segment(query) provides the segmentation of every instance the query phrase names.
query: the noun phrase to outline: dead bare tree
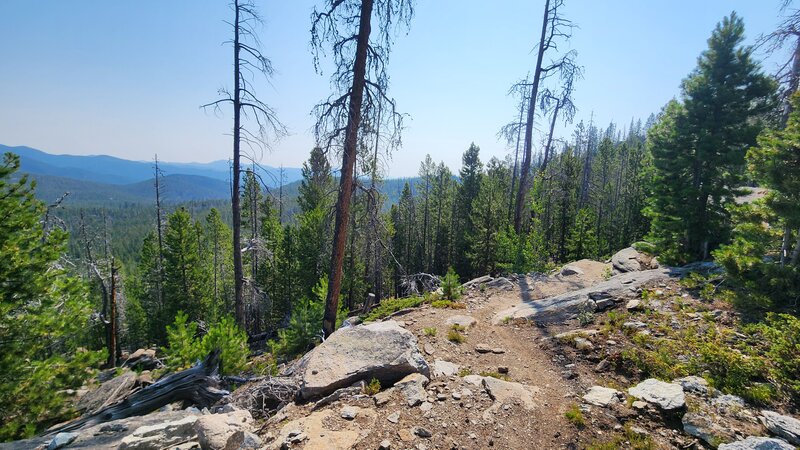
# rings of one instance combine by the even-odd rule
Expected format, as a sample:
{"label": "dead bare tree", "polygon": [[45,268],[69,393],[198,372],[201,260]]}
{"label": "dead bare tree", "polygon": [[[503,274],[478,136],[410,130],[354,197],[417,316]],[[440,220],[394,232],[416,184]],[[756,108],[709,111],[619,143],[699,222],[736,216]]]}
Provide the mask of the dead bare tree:
{"label": "dead bare tree", "polygon": [[[245,326],[245,313],[243,297],[243,285],[244,281],[241,242],[241,211],[240,198],[242,142],[253,150],[268,148],[269,138],[276,139],[286,134],[286,128],[277,118],[275,111],[257,96],[253,80],[258,73],[268,80],[274,72],[270,60],[261,53],[261,44],[256,28],[263,23],[253,0],[233,0],[230,5],[234,13],[234,22],[227,22],[233,30],[233,40],[225,42],[232,45],[234,74],[233,81],[233,91],[223,87],[219,92],[221,98],[216,101],[200,106],[205,109],[212,108],[218,112],[223,105],[231,105],[233,110],[233,125],[232,192],[234,291],[235,318],[241,326]],[[254,125],[253,130],[244,125],[245,121]]]}
{"label": "dead bare tree", "polygon": [[529,188],[531,175],[533,130],[536,110],[536,103],[539,98],[539,89],[543,80],[555,74],[563,75],[574,71],[575,61],[577,54],[574,50],[568,52],[557,58],[552,59],[548,65],[544,65],[544,55],[550,51],[557,52],[559,42],[570,39],[574,26],[572,22],[560,15],[559,10],[564,5],[564,0],[546,0],[544,10],[540,39],[538,45],[536,64],[528,98],[527,118],[525,128],[524,151],[520,174],[520,180],[515,208],[514,223],[515,230],[518,234],[522,231],[523,213]]}
{"label": "dead bare tree", "polygon": [[[314,53],[315,66],[320,73],[320,55],[324,55],[324,44],[330,44],[334,66],[331,82],[335,93],[314,108],[318,118],[314,129],[317,141],[326,152],[340,151],[342,156],[339,191],[337,197],[329,290],[327,295],[323,325],[324,335],[329,336],[334,330],[342,279],[342,273],[354,181],[353,177],[358,146],[368,131],[362,127],[362,122],[375,124],[379,108],[385,113],[381,115],[382,126],[394,147],[399,143],[399,133],[402,126],[402,115],[396,111],[394,100],[387,96],[389,78],[386,69],[394,33],[399,26],[407,26],[413,14],[413,0],[326,0],[322,11],[315,9],[312,15],[311,42]],[[371,37],[372,15],[377,19],[377,33]]]}

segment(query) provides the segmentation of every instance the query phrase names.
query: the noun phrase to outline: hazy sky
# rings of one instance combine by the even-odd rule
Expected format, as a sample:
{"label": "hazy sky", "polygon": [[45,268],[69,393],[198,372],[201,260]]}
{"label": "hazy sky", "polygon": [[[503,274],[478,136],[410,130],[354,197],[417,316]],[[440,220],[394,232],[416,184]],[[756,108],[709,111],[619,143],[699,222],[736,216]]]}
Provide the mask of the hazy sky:
{"label": "hazy sky", "polygon": [[[230,10],[224,0],[147,0],[127,1],[89,0],[1,0],[0,5],[0,144],[26,145],[53,153],[108,154],[130,159],[149,160],[156,152],[163,161],[202,162],[229,158],[231,114],[204,113],[198,106],[215,99],[218,88],[230,86],[232,50],[221,43],[229,37]],[[401,111],[410,114],[402,145],[388,165],[389,176],[414,175],[426,152],[457,170],[463,152],[473,141],[482,148],[482,159],[502,157],[510,151],[495,135],[500,127],[515,117],[515,100],[505,95],[510,85],[530,71],[536,60],[532,50],[541,25],[543,0],[417,0],[416,13],[408,33],[398,36],[390,59],[391,92]],[[715,24],[734,9],[745,19],[748,42],[773,29],[778,21],[778,0],[567,0],[564,14],[578,25],[571,43],[586,74],[576,87],[577,120],[593,118],[602,127],[612,120],[625,127],[633,117],[645,119],[678,93],[679,82],[691,71]],[[322,0],[256,0],[265,21],[261,34],[264,53],[270,57],[277,71],[270,84],[259,80],[261,98],[275,108],[292,133],[263,155],[263,164],[299,167],[313,145],[311,108],[329,93],[328,73],[316,75],[309,49],[310,12]],[[570,135],[572,126],[559,128],[562,135]],[[776,65],[767,62],[763,67],[772,73]]]}

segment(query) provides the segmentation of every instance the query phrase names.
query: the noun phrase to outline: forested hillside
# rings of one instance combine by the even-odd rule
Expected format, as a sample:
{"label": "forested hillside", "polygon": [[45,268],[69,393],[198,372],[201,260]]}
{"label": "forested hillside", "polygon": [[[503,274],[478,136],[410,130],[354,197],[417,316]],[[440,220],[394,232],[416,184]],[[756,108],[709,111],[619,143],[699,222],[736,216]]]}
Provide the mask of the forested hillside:
{"label": "forested hillside", "polygon": [[[0,171],[0,441],[30,437],[79,414],[70,396],[102,367],[108,375],[151,350],[153,376],[180,372],[199,360],[218,362],[230,388],[245,381],[270,383],[282,363],[288,378],[292,361],[358,324],[416,308],[482,310],[486,288],[518,293],[523,305],[570,294],[566,275],[582,276],[574,296],[591,300],[558,321],[590,326],[605,307],[634,292],[651,308],[628,303],[624,314],[666,324],[642,335],[645,325],[608,312],[607,328],[575,341],[578,352],[595,352],[589,336],[616,336],[592,362],[596,373],[607,371],[615,358],[619,375],[636,366],[638,375],[705,376],[723,393],[740,395],[755,404],[798,411],[800,338],[786,331],[800,328],[800,69],[799,12],[784,8],[785,25],[761,44],[792,50],[781,73],[768,73],[745,38],[745,20],[733,11],[712,29],[706,47],[669,102],[649,116],[600,124],[574,120],[577,106],[599,110],[604,105],[575,105],[574,92],[585,71],[569,38],[577,30],[564,15],[564,0],[547,0],[530,75],[510,89],[519,107],[511,124],[490,116],[511,150],[505,158],[487,157],[471,136],[463,136],[460,167],[451,167],[429,154],[421,161],[415,178],[389,178],[385,155],[402,153],[403,114],[389,92],[389,57],[396,32],[412,24],[413,3],[402,0],[323,0],[312,15],[311,46],[317,71],[320,59],[332,62],[330,95],[313,109],[315,142],[295,179],[274,183],[275,169],[247,165],[245,147],[264,148],[288,134],[285,126],[253,87],[274,73],[258,39],[259,8],[267,14],[270,7],[245,0],[232,1],[233,87],[203,108],[233,112],[231,181],[226,164],[157,166],[107,157],[73,157],[9,148]],[[672,333],[719,320],[725,331],[680,335],[697,354],[678,359]],[[282,399],[270,384],[260,394],[281,406],[260,406],[265,416],[302,397],[306,385]],[[335,386],[375,395],[380,392],[383,373]],[[691,292],[696,320],[686,318],[682,300],[659,301],[666,288]],[[470,326],[456,321],[447,332],[447,350],[464,342]],[[621,271],[611,256],[631,246],[637,269]],[[638,271],[663,270],[645,281],[610,279],[622,273]],[[507,316],[491,326],[540,325],[531,317]],[[416,312],[415,331],[433,340],[437,329]],[[419,403],[443,402],[451,396],[421,388]],[[760,188],[765,197],[737,202],[747,186]],[[507,381],[508,366],[503,365],[480,376]],[[559,343],[549,336],[529,345],[542,349]],[[486,345],[475,352],[500,356],[507,351]],[[701,315],[712,304],[731,313]],[[611,353],[617,339],[625,339],[626,352]],[[560,405],[575,396],[559,392],[552,398]],[[474,303],[458,302],[463,289],[469,289]],[[605,281],[610,287],[602,292],[582,292]],[[569,127],[569,134],[558,136],[556,123]],[[495,332],[478,327],[484,341]],[[525,364],[550,364],[538,356]],[[491,379],[477,383],[491,393]],[[83,411],[93,425],[104,421]],[[505,346],[515,342],[504,329]],[[752,343],[763,334],[770,343]],[[686,277],[681,285],[667,277]]]}

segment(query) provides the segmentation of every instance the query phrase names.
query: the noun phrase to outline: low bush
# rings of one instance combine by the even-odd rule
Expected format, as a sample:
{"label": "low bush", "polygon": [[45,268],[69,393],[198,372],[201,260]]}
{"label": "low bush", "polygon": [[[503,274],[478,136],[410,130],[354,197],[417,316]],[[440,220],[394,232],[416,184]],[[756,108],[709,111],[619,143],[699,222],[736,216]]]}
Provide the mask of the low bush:
{"label": "low bush", "polygon": [[447,339],[451,342],[459,344],[465,342],[466,338],[458,331],[454,329],[450,329],[448,333]]}
{"label": "low bush", "polygon": [[565,417],[569,422],[578,427],[582,427],[585,426],[585,419],[582,412],[577,404],[573,403],[570,407],[564,414]]}
{"label": "low bush", "polygon": [[215,349],[219,349],[221,353],[221,363],[220,374],[225,375],[237,374],[244,368],[249,351],[246,333],[236,325],[232,318],[226,317],[210,327],[207,333],[201,337],[197,336],[197,323],[188,321],[188,316],[182,312],[178,312],[174,324],[167,327],[167,347],[162,349],[165,355],[168,368],[175,370],[182,370],[202,359]]}
{"label": "low bush", "polygon": [[378,306],[370,311],[367,315],[363,316],[364,322],[370,322],[382,319],[398,311],[409,308],[417,307],[424,303],[425,299],[420,296],[413,296],[415,297],[399,298],[391,298],[383,300]]}

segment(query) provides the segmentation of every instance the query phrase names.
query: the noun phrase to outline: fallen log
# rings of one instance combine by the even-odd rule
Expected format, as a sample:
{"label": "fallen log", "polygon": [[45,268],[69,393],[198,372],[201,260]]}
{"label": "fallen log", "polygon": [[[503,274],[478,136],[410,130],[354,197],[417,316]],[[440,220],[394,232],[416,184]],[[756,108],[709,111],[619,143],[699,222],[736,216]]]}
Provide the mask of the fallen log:
{"label": "fallen log", "polygon": [[119,402],[55,428],[48,430],[48,434],[77,430],[102,423],[134,416],[144,415],[177,401],[189,402],[200,408],[209,407],[230,393],[219,388],[219,377],[220,353],[217,349],[208,355],[205,360],[186,370],[174,373],[164,377],[152,384],[132,393]]}

